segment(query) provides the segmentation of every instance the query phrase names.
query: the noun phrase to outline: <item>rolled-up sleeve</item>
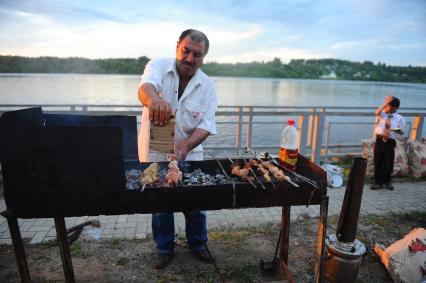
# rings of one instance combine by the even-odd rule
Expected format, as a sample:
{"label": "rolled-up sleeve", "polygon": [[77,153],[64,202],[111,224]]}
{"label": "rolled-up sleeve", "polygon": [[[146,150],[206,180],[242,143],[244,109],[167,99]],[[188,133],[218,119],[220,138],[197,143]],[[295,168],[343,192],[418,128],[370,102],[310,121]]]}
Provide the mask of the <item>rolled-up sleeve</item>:
{"label": "rolled-up sleeve", "polygon": [[216,124],[215,113],[217,109],[217,93],[215,88],[213,84],[212,84],[210,88],[208,90],[208,101],[206,101],[207,108],[197,128],[203,129],[207,131],[212,135],[215,135],[217,132],[216,128]]}
{"label": "rolled-up sleeve", "polygon": [[163,60],[161,58],[157,58],[157,59],[150,60],[146,66],[144,72],[141,77],[141,81],[140,82],[139,87],[145,83],[147,83],[152,84],[158,93],[162,91],[163,72],[164,64]]}

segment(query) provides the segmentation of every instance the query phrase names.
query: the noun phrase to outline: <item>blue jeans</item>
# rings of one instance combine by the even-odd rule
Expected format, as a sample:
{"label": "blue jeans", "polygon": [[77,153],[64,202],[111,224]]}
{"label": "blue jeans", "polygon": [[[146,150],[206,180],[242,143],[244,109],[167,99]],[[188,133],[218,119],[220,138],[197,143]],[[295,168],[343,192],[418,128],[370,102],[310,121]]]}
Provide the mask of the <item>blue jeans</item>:
{"label": "blue jeans", "polygon": [[[174,216],[172,212],[166,212],[162,213],[154,213],[152,216],[152,226],[153,236],[156,243],[158,253],[173,253],[175,246],[175,237]],[[187,211],[185,216],[186,224],[186,236],[188,245],[192,251],[199,251],[204,249],[203,242],[206,242],[208,239],[206,221],[206,211]]]}

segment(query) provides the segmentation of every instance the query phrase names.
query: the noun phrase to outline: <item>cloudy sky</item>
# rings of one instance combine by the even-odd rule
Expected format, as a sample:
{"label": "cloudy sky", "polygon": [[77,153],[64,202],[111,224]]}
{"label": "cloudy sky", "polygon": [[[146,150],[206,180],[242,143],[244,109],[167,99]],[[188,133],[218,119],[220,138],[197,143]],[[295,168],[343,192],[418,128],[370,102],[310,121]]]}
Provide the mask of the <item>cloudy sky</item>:
{"label": "cloudy sky", "polygon": [[426,65],[426,0],[275,0],[217,0],[213,1],[185,0],[178,1],[166,0],[145,1],[115,0],[0,0],[0,55],[44,56],[106,58],[174,56],[176,39],[182,30],[194,27],[205,32],[211,41],[211,49],[205,61],[230,62],[244,62],[270,60],[277,57],[286,62],[294,58],[336,58],[357,61],[369,60],[394,65]]}

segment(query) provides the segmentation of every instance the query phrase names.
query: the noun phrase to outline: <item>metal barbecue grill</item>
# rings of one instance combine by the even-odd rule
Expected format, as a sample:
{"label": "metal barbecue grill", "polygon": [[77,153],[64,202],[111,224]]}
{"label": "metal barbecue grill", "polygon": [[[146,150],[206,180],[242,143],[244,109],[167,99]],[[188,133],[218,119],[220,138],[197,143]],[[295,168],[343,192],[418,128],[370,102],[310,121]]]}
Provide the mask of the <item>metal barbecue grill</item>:
{"label": "metal barbecue grill", "polygon": [[[209,210],[240,208],[283,206],[282,235],[280,248],[281,262],[287,264],[290,207],[294,205],[321,205],[318,236],[316,280],[320,281],[322,274],[323,250],[328,201],[326,172],[302,156],[299,157],[297,173],[317,182],[317,188],[306,182],[300,181],[297,187],[286,181],[274,181],[274,186],[264,182],[266,190],[259,186],[255,188],[249,183],[235,178],[227,179],[226,175],[231,176],[230,163],[227,159],[182,162],[180,167],[184,174],[184,180],[172,187],[149,185],[144,188],[129,186],[129,173],[146,169],[150,164],[136,162],[136,118],[124,116],[84,116],[43,114],[40,107],[6,113],[0,118],[1,133],[0,138],[0,155],[4,184],[4,191],[7,210],[1,214],[7,218],[22,280],[30,281],[29,274],[19,229],[17,218],[54,218],[60,246],[65,276],[68,281],[74,281],[74,276],[64,223],[64,217],[80,216],[111,215],[168,211]],[[218,183],[212,184],[185,182],[185,175],[197,170],[211,176],[222,175]],[[160,170],[166,170],[167,164],[159,162]],[[241,158],[233,160],[244,163]]]}

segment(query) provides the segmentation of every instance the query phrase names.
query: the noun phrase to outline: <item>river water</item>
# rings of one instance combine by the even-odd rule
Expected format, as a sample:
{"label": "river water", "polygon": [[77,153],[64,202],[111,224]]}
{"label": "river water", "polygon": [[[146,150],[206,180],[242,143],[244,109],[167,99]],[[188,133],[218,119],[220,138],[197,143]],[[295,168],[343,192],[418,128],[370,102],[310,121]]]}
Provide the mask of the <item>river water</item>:
{"label": "river water", "polygon": [[[218,93],[219,105],[227,106],[233,105],[272,106],[340,106],[363,107],[375,107],[381,103],[387,93],[392,93],[401,99],[401,111],[406,107],[426,107],[426,84],[324,80],[286,79],[256,78],[213,77]],[[137,92],[140,76],[136,75],[63,74],[0,74],[0,104],[105,104],[112,105],[117,104],[138,105]],[[361,139],[370,137],[372,126],[361,123],[357,125],[335,124],[330,134],[330,142],[334,143],[351,142],[357,142]],[[270,145],[279,143],[279,134],[283,125],[256,125],[254,129],[254,143],[260,145]],[[219,125],[220,135],[209,139],[208,144],[234,144],[235,131],[228,125]],[[342,118],[334,121],[347,122],[374,122],[371,118]]]}

